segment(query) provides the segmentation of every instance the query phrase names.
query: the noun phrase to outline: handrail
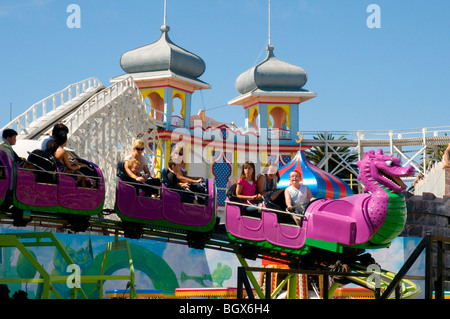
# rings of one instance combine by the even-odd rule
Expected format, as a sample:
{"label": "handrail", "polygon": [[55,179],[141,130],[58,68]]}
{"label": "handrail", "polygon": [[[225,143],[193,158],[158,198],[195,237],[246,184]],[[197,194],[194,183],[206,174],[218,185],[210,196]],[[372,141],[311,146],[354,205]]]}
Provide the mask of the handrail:
{"label": "handrail", "polygon": [[360,130],[338,131],[301,131],[306,136],[316,136],[319,134],[325,134],[332,135],[335,137],[342,136],[347,137],[353,139],[359,139],[364,140],[369,136],[374,138],[371,139],[395,139],[399,140],[411,138],[436,137],[446,137],[450,138],[450,136],[440,134],[450,133],[450,126],[440,126],[438,127],[432,127],[416,128],[402,129],[380,130]]}
{"label": "handrail", "polygon": [[181,189],[152,185],[148,184],[144,182],[139,182],[141,183],[126,181],[118,180],[119,183],[122,183],[134,186],[137,186],[145,188],[161,189],[169,190],[177,192],[182,192],[191,194],[206,198],[208,197],[212,197],[214,195],[211,195],[204,193],[195,192],[188,189]]}
{"label": "handrail", "polygon": [[238,202],[228,201],[226,199],[225,204],[227,204],[239,206],[255,208],[261,212],[270,212],[281,213],[293,216],[300,217],[305,217],[305,215],[304,214],[296,213],[291,212],[287,210],[286,211],[274,209],[269,208],[261,206],[257,206]]}
{"label": "handrail", "polygon": [[[49,96],[34,104],[24,112],[11,121],[2,128],[2,131],[7,128],[14,128],[19,134],[22,130],[27,128],[30,124],[51,111],[55,110],[60,106],[78,97],[89,89],[98,87],[102,85],[100,81],[95,77],[91,77],[68,86],[62,90]],[[51,107],[50,111],[46,108]],[[61,104],[57,106],[59,102]]]}
{"label": "handrail", "polygon": [[[332,146],[347,146],[354,147],[359,145],[372,146],[380,145],[381,146],[389,146],[393,143],[398,143],[406,145],[418,145],[427,144],[440,145],[450,143],[450,126],[441,126],[439,127],[430,127],[406,129],[388,130],[360,130],[338,131],[301,131],[304,137],[302,141],[304,145],[322,146],[325,142]],[[243,134],[253,133],[259,137],[260,129],[248,128],[235,128],[234,131]],[[329,135],[337,138],[342,136],[346,139],[328,139]],[[316,139],[319,134],[324,136],[324,139]],[[271,132],[270,127],[267,132]]]}

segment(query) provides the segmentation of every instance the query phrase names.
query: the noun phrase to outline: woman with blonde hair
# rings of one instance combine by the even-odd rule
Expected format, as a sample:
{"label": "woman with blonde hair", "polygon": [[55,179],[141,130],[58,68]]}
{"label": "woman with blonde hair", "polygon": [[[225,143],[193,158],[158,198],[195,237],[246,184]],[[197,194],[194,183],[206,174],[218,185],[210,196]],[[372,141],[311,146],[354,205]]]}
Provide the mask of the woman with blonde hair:
{"label": "woman with blonde hair", "polygon": [[[124,169],[129,177],[137,181],[142,182],[146,182],[150,176],[150,172],[148,168],[148,164],[146,159],[143,153],[144,153],[145,145],[143,140],[138,139],[133,142],[132,151],[123,159],[124,165]],[[134,157],[140,164],[139,175],[137,175],[131,171],[127,162]],[[145,175],[141,175],[143,171]]]}

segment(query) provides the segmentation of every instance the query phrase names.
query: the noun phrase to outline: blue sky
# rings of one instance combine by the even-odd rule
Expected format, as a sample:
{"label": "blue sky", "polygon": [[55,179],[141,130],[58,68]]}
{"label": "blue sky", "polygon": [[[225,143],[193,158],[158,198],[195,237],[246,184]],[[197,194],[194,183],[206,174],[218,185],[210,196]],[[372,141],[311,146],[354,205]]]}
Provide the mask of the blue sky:
{"label": "blue sky", "polygon": [[[306,131],[381,130],[447,126],[450,118],[450,99],[448,87],[450,80],[450,2],[441,0],[341,0],[271,0],[271,38],[277,59],[303,67],[309,73],[305,88],[317,93],[317,97],[300,105],[300,130]],[[0,80],[0,127],[9,122],[11,102],[13,119],[33,104],[70,84],[95,76],[105,85],[110,86],[109,79],[124,73],[118,62],[122,53],[157,40],[163,23],[164,0],[69,0],[2,0],[0,4],[0,66],[2,73]],[[206,72],[199,78],[212,85],[212,89],[195,93],[192,101],[193,115],[202,107],[207,107],[207,115],[219,120],[243,125],[244,113],[240,106],[227,106],[228,101],[238,96],[234,83],[238,75],[263,60],[268,39],[268,0],[168,0],[167,23],[171,29],[169,35],[176,44],[200,56],[206,62]],[[81,12],[81,28],[68,28],[66,21],[70,14],[66,10],[71,3],[79,5]],[[366,10],[371,3],[380,6],[381,28],[368,28],[366,20],[372,14]]]}

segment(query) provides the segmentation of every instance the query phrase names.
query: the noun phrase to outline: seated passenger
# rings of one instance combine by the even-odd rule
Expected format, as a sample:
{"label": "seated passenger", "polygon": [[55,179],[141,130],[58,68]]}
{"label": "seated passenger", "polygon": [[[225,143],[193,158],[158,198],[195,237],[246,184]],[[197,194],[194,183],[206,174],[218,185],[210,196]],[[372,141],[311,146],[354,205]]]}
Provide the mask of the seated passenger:
{"label": "seated passenger", "polygon": [[[57,163],[59,169],[63,172],[71,174],[79,170],[83,167],[87,167],[86,164],[79,163],[75,160],[70,160],[68,152],[64,148],[67,144],[67,135],[65,132],[61,132],[55,137],[55,141],[57,146],[57,148],[54,154],[55,158],[57,159],[56,163]],[[76,176],[75,178],[79,186],[86,187],[86,179],[82,176]]]}
{"label": "seated passenger", "polygon": [[[248,161],[243,164],[240,177],[237,183],[236,190],[236,197],[244,201],[245,204],[248,200],[252,204],[259,200],[263,199],[262,195],[256,193],[255,168],[254,164]],[[245,215],[255,217],[261,217],[261,215],[257,208],[244,206],[242,210]]]}
{"label": "seated passenger", "polygon": [[185,190],[182,192],[178,192],[180,195],[182,201],[187,203],[191,203],[198,204],[198,202],[195,195],[186,191],[189,189],[190,183],[197,183],[202,180],[193,180],[187,177],[183,176],[179,167],[177,163],[170,159],[168,165],[167,178],[169,183],[168,188],[176,190]]}
{"label": "seated passenger", "polygon": [[[314,199],[309,188],[305,185],[299,183],[302,179],[302,175],[299,171],[295,170],[289,173],[290,186],[285,189],[285,197],[287,209],[292,211],[297,214],[303,213],[303,209],[302,205],[308,203]],[[301,226],[301,218],[298,216],[293,216],[294,219],[297,225]]]}
{"label": "seated passenger", "polygon": [[269,196],[277,190],[277,184],[279,180],[280,176],[279,177],[278,167],[275,165],[269,164],[269,168],[264,170],[266,171],[258,175],[256,183],[257,191],[260,194],[264,197]]}
{"label": "seated passenger", "polygon": [[[2,142],[0,145],[0,150],[4,151],[8,156],[10,159],[12,164],[16,163],[22,166],[22,165],[24,161],[18,156],[12,147],[12,145],[15,145],[16,141],[17,133],[15,130],[11,129],[5,129],[2,134]],[[9,187],[13,187],[14,183],[14,179],[10,179]]]}
{"label": "seated passenger", "polygon": [[[124,168],[127,174],[130,176],[136,175],[135,176],[136,181],[142,182],[146,182],[150,176],[150,172],[148,168],[147,158],[143,155],[144,151],[144,141],[138,139],[133,142],[132,150],[124,159]],[[129,169],[127,163],[131,158],[135,158],[140,164],[139,174],[133,174]],[[142,172],[145,174],[141,175],[141,173]]]}
{"label": "seated passenger", "polygon": [[[137,185],[138,181],[136,181],[136,177],[140,175],[140,164],[134,157],[126,162],[126,166],[124,163],[124,169],[125,167],[129,168],[125,170],[125,174],[121,175],[122,180],[126,182],[135,183],[136,183],[136,185],[132,184],[134,185],[137,191],[138,196],[139,194],[140,185]],[[131,176],[128,174],[129,170],[132,174]]]}
{"label": "seated passenger", "polygon": [[187,168],[184,159],[183,147],[177,145],[171,155],[171,159],[177,164],[177,167],[181,173],[181,176],[176,176],[184,186],[189,187],[190,190],[197,193],[206,193],[206,185],[202,184],[204,178],[200,178],[192,177],[187,175]]}
{"label": "seated passenger", "polygon": [[18,134],[15,130],[11,129],[5,129],[2,134],[2,138],[3,140],[1,144],[0,145],[0,149],[7,153],[10,158],[12,163],[15,163],[21,165],[23,164],[23,159],[20,158],[17,154],[12,147],[12,146],[16,144],[16,139]]}
{"label": "seated passenger", "polygon": [[65,124],[61,123],[56,123],[52,130],[52,135],[46,137],[41,143],[40,149],[49,153],[53,156],[58,147],[55,140],[56,140],[56,136],[58,136],[60,132],[64,132],[67,136],[69,132],[68,128]]}
{"label": "seated passenger", "polygon": [[183,148],[184,147],[176,145],[171,155],[171,159],[172,158],[174,162],[178,164],[183,175],[183,176],[187,176],[187,169],[186,165],[184,161],[184,153]]}
{"label": "seated passenger", "polygon": [[[127,169],[125,174],[122,176],[124,181],[133,183],[133,186],[136,188],[138,196],[141,189],[145,192],[145,195],[153,197],[157,197],[159,193],[159,189],[155,187],[149,187],[148,185],[156,186],[160,186],[160,182],[156,182],[152,179],[149,179],[144,183],[136,179],[143,176],[140,176],[141,172],[141,164],[134,158],[132,158],[126,162]],[[127,175],[129,170],[133,175]]]}
{"label": "seated passenger", "polygon": [[129,171],[134,174],[131,176],[130,176],[127,174],[126,176],[132,180],[129,181],[135,181],[138,175],[139,177],[140,173],[140,165],[139,161],[134,158],[131,158],[131,159],[127,161],[127,166]]}

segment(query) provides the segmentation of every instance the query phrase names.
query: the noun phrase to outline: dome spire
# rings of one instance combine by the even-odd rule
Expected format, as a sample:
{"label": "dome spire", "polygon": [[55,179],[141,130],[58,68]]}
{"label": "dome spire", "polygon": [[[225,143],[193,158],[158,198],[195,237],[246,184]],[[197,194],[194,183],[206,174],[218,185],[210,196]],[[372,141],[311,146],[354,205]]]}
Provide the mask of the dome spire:
{"label": "dome spire", "polygon": [[235,79],[235,88],[242,95],[228,102],[232,105],[247,105],[246,103],[254,103],[254,97],[264,97],[273,96],[297,97],[301,102],[305,101],[316,96],[315,93],[304,88],[308,78],[307,72],[301,67],[280,60],[275,56],[271,36],[271,0],[268,0],[268,40],[266,50],[266,56],[264,60],[243,72]]}
{"label": "dome spire", "polygon": [[268,0],[268,41],[267,50],[269,54],[273,55],[273,51],[274,47],[271,43],[271,7],[270,0]]}
{"label": "dome spire", "polygon": [[167,10],[167,0],[164,0],[164,14],[163,21],[163,25],[166,26]]}
{"label": "dome spire", "polygon": [[268,36],[267,55],[265,59],[260,63],[239,75],[235,82],[236,89],[242,94],[259,89],[265,91],[301,91],[307,80],[307,73],[303,68],[284,62],[276,58],[274,54],[274,47],[271,42],[271,2],[268,0]]}
{"label": "dome spire", "polygon": [[268,0],[268,46],[271,46],[271,21],[270,12],[271,14],[270,7],[270,0]]}
{"label": "dome spire", "polygon": [[164,33],[168,32],[170,29],[170,28],[167,24],[167,0],[164,0],[164,11],[163,20],[163,24],[160,28],[160,30]]}

